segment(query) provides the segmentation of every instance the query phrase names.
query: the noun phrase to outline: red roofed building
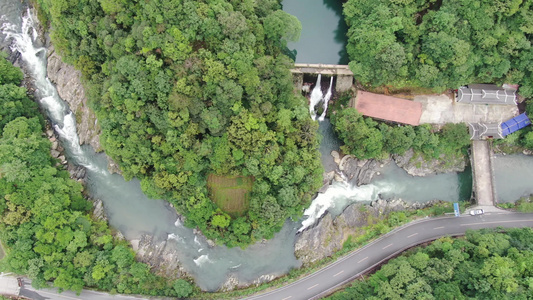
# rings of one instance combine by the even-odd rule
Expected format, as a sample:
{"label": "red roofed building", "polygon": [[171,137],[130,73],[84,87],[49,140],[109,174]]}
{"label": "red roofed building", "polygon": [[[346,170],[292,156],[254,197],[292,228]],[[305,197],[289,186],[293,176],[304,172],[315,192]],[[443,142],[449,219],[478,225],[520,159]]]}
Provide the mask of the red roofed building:
{"label": "red roofed building", "polygon": [[383,120],[406,124],[413,125],[419,125],[421,114],[422,116],[422,104],[418,102],[402,99],[384,95],[371,93],[362,91],[358,91],[355,103],[355,107],[362,115]]}

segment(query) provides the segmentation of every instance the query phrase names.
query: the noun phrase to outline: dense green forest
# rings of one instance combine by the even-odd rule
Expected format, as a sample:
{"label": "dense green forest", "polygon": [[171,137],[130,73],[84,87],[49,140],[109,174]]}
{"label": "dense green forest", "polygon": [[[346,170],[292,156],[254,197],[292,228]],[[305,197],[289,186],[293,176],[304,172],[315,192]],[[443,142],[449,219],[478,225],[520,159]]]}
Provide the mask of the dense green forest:
{"label": "dense green forest", "polygon": [[[401,0],[380,0],[376,1],[348,0],[344,5],[345,20],[349,28],[347,50],[351,60],[349,64],[357,80],[365,86],[419,87],[428,88],[441,92],[447,89],[454,89],[470,83],[508,83],[520,85],[520,95],[527,97],[533,96],[533,49],[531,45],[533,29],[533,0]],[[411,147],[427,158],[435,158],[443,154],[449,157],[457,157],[463,153],[468,145],[468,134],[465,126],[447,124],[441,132],[436,132],[426,125],[413,128],[409,126],[393,127],[360,116],[355,112],[343,111],[337,116],[332,116],[336,131],[345,144],[343,150],[362,158],[382,157],[384,153],[401,154]],[[529,127],[510,136],[510,143],[533,149],[533,133]],[[533,114],[533,105],[528,105],[528,114]]]}
{"label": "dense green forest", "polygon": [[[317,124],[309,118],[305,98],[294,95],[290,68],[293,62],[284,54],[287,40],[298,38],[301,27],[299,21],[281,10],[278,0],[158,0],[148,1],[126,0],[36,0],[41,19],[49,22],[52,40],[64,59],[82,71],[92,107],[102,128],[101,143],[106,153],[118,162],[125,178],[139,177],[144,192],[152,198],[163,198],[174,204],[178,212],[186,216],[186,225],[200,228],[206,236],[231,246],[244,246],[264,237],[269,238],[278,231],[288,217],[299,217],[321,183],[321,168],[318,149]],[[241,212],[227,213],[214,203],[226,202],[212,197],[224,194],[208,188],[208,175],[220,181],[236,179],[253,182],[252,188],[240,198]]]}
{"label": "dense green forest", "polygon": [[148,265],[135,261],[135,255],[126,241],[114,241],[106,222],[92,219],[90,215],[92,204],[83,197],[81,184],[69,178],[69,174],[50,154],[51,143],[43,134],[43,119],[34,102],[28,98],[26,89],[19,86],[23,77],[23,73],[0,56],[0,238],[6,250],[6,256],[0,263],[1,270],[28,275],[34,287],[45,287],[47,281],[52,281],[54,286],[66,290],[80,291],[84,286],[122,293],[132,293],[186,297],[194,291],[192,285],[183,279],[169,280],[152,274]]}
{"label": "dense green forest", "polygon": [[344,144],[341,148],[343,152],[352,154],[359,158],[367,159],[372,158],[384,158],[391,154],[403,155],[406,151],[412,148],[418,155],[422,155],[426,159],[437,159],[444,155],[448,161],[452,161],[456,158],[463,158],[470,144],[470,137],[466,125],[449,123],[444,125],[441,130],[436,131],[428,123],[414,127],[409,125],[397,126],[392,126],[382,122],[377,122],[370,118],[364,117],[353,108],[336,110],[330,117],[335,130],[337,134]]}
{"label": "dense green forest", "polygon": [[373,300],[400,299],[533,299],[533,231],[530,227],[520,229],[508,229],[506,233],[493,230],[467,231],[465,238],[442,238],[425,247],[418,248],[390,261],[374,274],[364,280],[354,282],[352,286],[327,298],[332,300],[363,299]]}
{"label": "dense green forest", "polygon": [[350,67],[361,84],[380,85],[429,87],[439,91],[471,83],[505,83],[521,84],[520,93],[527,97],[533,96],[533,49],[531,45],[533,29],[533,0],[378,0],[374,1],[360,0],[348,0],[344,6],[345,19],[349,27],[347,51],[351,59]]}

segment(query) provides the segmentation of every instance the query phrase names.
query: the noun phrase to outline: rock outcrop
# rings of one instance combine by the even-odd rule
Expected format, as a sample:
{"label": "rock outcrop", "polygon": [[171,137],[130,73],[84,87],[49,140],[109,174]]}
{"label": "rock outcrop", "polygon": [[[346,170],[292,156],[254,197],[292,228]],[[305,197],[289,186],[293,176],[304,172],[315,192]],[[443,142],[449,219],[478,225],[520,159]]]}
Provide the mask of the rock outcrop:
{"label": "rock outcrop", "polygon": [[353,182],[358,186],[368,184],[372,181],[373,177],[380,174],[379,170],[386,164],[390,162],[390,160],[383,161],[379,161],[374,159],[368,159],[360,160],[350,155],[345,155],[341,160],[339,164],[339,170],[343,173],[345,178],[349,181]]}
{"label": "rock outcrop", "polygon": [[75,114],[80,144],[89,144],[97,151],[101,151],[99,139],[100,129],[95,114],[89,108],[87,104],[87,99],[84,88],[81,81],[81,72],[77,70],[72,66],[62,62],[61,58],[55,50],[53,46],[48,47],[48,58],[47,75],[53,84],[55,84],[59,96],[69,104],[71,111]]}
{"label": "rock outcrop", "polygon": [[238,287],[240,282],[237,277],[236,274],[230,273],[232,274],[229,274],[226,280],[219,289],[218,292],[226,292],[231,291],[237,288]]}
{"label": "rock outcrop", "polygon": [[337,166],[334,171],[326,172],[323,175],[323,186],[319,189],[318,193],[325,193],[334,180],[339,182],[344,181],[350,182],[358,186],[370,183],[375,175],[380,175],[380,169],[382,168],[392,160],[389,159],[381,161],[370,159],[366,159],[360,160],[351,155],[346,155],[341,158],[341,154],[336,151],[332,151],[331,154]]}
{"label": "rock outcrop", "polygon": [[94,218],[107,221],[108,220],[106,215],[103,203],[103,201],[99,199],[95,199],[97,200],[92,200],[93,206],[93,214]]}
{"label": "rock outcrop", "polygon": [[443,155],[438,159],[428,161],[419,155],[415,155],[414,151],[410,149],[403,155],[393,155],[393,159],[397,165],[405,170],[409,174],[413,176],[425,176],[434,174],[456,172],[463,172],[467,164],[466,158],[461,158],[453,160],[445,159]]}
{"label": "rock outcrop", "polygon": [[235,289],[239,289],[246,288],[250,286],[258,286],[264,283],[267,283],[275,279],[277,276],[272,274],[268,274],[260,276],[260,277],[252,282],[246,283],[239,281],[239,280],[236,274],[232,273],[230,273],[227,278],[226,280],[218,290],[217,292],[226,292],[231,291]]}
{"label": "rock outcrop", "polygon": [[143,262],[151,266],[157,274],[171,278],[177,278],[186,276],[186,272],[181,265],[178,256],[178,250],[169,244],[167,240],[160,241],[156,241],[152,235],[143,234],[139,240],[131,240],[132,247],[136,252],[137,261]]}
{"label": "rock outcrop", "polygon": [[295,256],[302,261],[304,265],[307,265],[332,255],[343,247],[344,242],[352,235],[363,233],[363,227],[376,222],[384,218],[392,211],[399,211],[409,209],[419,209],[433,205],[440,201],[433,201],[426,203],[417,203],[409,204],[399,199],[389,201],[380,199],[373,202],[369,205],[358,203],[353,204],[349,206],[338,216],[334,218],[330,213],[326,213],[319,221],[316,225],[305,230],[297,236],[295,246]]}
{"label": "rock outcrop", "polygon": [[[83,85],[81,80],[82,74],[72,66],[63,62],[52,45],[48,49],[47,75],[51,81],[56,87],[58,93],[61,98],[68,103],[71,110],[75,115],[76,119],[76,127],[80,144],[88,144],[97,152],[102,151],[99,136],[101,132],[96,116],[92,110],[88,107],[88,102]],[[108,156],[108,170],[112,173],[121,173],[118,165]]]}

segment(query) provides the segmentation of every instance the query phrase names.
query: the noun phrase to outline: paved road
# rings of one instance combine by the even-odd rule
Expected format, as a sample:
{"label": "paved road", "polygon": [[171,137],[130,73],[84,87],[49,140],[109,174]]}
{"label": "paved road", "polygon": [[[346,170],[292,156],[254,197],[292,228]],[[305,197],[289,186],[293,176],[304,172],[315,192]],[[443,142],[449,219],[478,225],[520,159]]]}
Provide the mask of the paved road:
{"label": "paved road", "polygon": [[[447,235],[463,235],[467,229],[475,229],[500,227],[533,227],[533,214],[526,214],[503,212],[490,212],[480,216],[472,216],[450,217],[420,220],[397,229],[364,247],[340,259],[328,266],[300,280],[276,290],[247,298],[253,300],[277,299],[282,300],[316,299],[337,287],[358,277],[362,274],[380,263],[412,246]],[[84,290],[78,297],[75,293],[68,291],[59,294],[56,289],[48,289],[36,290],[31,287],[29,280],[26,279],[19,295],[36,300],[43,300],[47,299],[58,300],[135,300],[148,298],[120,295],[111,295],[106,293]]]}
{"label": "paved road", "polygon": [[372,243],[340,259],[326,267],[306,277],[291,284],[270,292],[246,298],[250,300],[268,299],[281,300],[317,299],[335,288],[360,276],[365,272],[387,259],[415,245],[447,235],[463,235],[467,229],[475,229],[500,227],[533,227],[533,214],[527,214],[503,212],[501,213],[490,213],[478,216],[444,217],[446,218],[426,219],[401,227],[393,231]]}
{"label": "paved road", "polygon": [[140,297],[121,295],[111,295],[107,293],[100,292],[88,290],[83,290],[79,296],[75,293],[70,291],[65,291],[61,293],[58,293],[56,288],[50,289],[45,289],[35,290],[31,285],[31,281],[27,279],[24,279],[24,284],[20,291],[20,295],[33,300],[48,300],[46,299],[55,300],[131,300],[148,299],[148,297]]}

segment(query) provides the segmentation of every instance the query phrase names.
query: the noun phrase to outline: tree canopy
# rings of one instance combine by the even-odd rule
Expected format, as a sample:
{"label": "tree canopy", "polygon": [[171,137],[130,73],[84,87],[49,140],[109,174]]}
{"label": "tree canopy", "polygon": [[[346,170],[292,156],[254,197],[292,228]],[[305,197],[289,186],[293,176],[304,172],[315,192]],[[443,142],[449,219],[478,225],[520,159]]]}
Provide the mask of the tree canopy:
{"label": "tree canopy", "polygon": [[439,239],[428,246],[418,248],[388,262],[378,271],[364,280],[354,282],[352,286],[343,291],[337,293],[328,298],[332,300],[363,299],[505,299],[532,299],[533,291],[532,277],[533,263],[533,230],[527,227],[518,229],[509,229],[503,233],[493,230],[467,231],[466,238],[455,239],[447,237]]}
{"label": "tree canopy", "polygon": [[[277,0],[240,1],[218,0],[91,1],[37,0],[42,12],[50,21],[52,41],[65,60],[75,65],[84,75],[91,105],[95,111],[102,129],[101,143],[107,154],[118,163],[125,178],[138,177],[146,194],[153,198],[168,199],[186,219],[186,224],[200,228],[206,236],[231,246],[244,246],[264,237],[268,238],[278,231],[288,217],[299,217],[321,183],[321,168],[318,151],[317,126],[308,116],[305,99],[293,94],[292,79],[289,69],[293,63],[283,52],[287,39],[298,38],[300,27],[298,20],[282,11]],[[206,183],[208,174],[255,177],[248,212],[241,217],[222,221],[216,206],[209,198]]]}
{"label": "tree canopy", "polygon": [[0,57],[0,69],[4,72],[0,77],[0,104],[11,109],[2,111],[0,126],[0,238],[7,253],[0,264],[0,270],[28,275],[34,287],[45,287],[48,281],[61,290],[71,290],[80,292],[84,286],[102,289],[114,292],[186,297],[192,293],[192,286],[188,281],[162,278],[151,273],[148,265],[136,262],[134,253],[126,242],[114,240],[106,222],[92,219],[90,212],[92,204],[84,199],[81,183],[69,178],[69,174],[50,154],[51,143],[43,134],[43,121],[35,103],[28,98],[26,88],[18,87],[22,78],[20,70],[10,65],[5,59]]}
{"label": "tree canopy", "polygon": [[466,125],[461,123],[457,124],[450,123],[446,124],[438,131],[427,124],[414,127],[409,125],[397,125],[391,126],[386,123],[374,121],[372,118],[364,117],[354,108],[345,108],[331,113],[331,119],[335,131],[344,144],[341,148],[345,153],[353,154],[360,159],[381,158],[390,154],[402,155],[411,148],[417,153],[421,154],[427,159],[436,159],[442,156],[449,158],[460,158],[464,156],[470,143],[470,137]]}
{"label": "tree canopy", "polygon": [[470,83],[509,83],[521,85],[520,91],[522,95],[529,97],[533,95],[533,49],[531,45],[533,29],[532,0],[448,0],[410,0],[406,1],[390,0],[367,1],[363,0],[348,0],[344,5],[345,19],[349,27],[347,51],[351,60],[349,65],[355,76],[361,83],[374,85],[413,86],[429,87],[439,90],[458,87]]}

